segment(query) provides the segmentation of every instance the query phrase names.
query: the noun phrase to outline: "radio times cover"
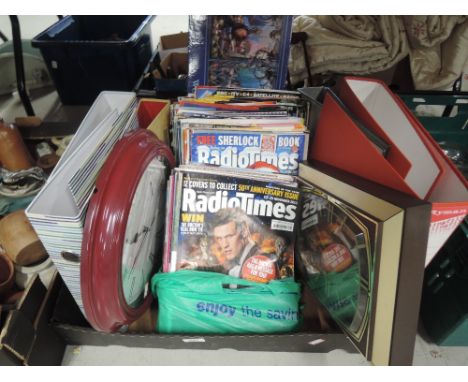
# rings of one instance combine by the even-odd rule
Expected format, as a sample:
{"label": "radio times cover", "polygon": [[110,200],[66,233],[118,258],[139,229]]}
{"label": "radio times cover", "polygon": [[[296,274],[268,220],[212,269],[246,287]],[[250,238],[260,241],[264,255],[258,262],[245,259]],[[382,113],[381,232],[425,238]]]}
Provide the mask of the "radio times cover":
{"label": "radio times cover", "polygon": [[291,186],[272,181],[251,180],[239,177],[199,172],[179,171],[176,176],[180,177],[181,187],[180,200],[176,201],[175,212],[173,216],[174,221],[180,223],[173,233],[171,257],[171,270],[194,269],[224,273],[232,276],[259,282],[290,277],[294,276],[294,233],[298,225],[299,192],[293,183]]}

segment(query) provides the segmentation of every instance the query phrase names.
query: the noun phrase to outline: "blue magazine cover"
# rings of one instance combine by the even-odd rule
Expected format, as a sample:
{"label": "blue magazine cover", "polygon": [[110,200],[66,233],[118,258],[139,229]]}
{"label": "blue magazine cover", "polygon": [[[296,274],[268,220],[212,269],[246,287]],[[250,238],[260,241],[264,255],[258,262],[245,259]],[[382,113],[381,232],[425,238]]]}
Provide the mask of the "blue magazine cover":
{"label": "blue magazine cover", "polygon": [[271,16],[262,15],[258,16],[189,16],[189,63],[188,92],[192,92],[195,86],[205,85],[265,89],[281,89],[285,88],[292,26],[292,16]]}
{"label": "blue magazine cover", "polygon": [[211,164],[223,167],[256,169],[262,171],[276,172],[291,175],[297,175],[299,164],[307,157],[308,134],[304,132],[298,133],[219,131],[193,130],[190,135],[189,157],[185,163]]}

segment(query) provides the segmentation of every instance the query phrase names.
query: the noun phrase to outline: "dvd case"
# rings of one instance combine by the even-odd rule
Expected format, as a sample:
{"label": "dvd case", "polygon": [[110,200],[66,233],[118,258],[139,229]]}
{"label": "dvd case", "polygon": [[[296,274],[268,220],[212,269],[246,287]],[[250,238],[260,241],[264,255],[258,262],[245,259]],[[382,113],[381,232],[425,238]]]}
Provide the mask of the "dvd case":
{"label": "dvd case", "polygon": [[174,183],[179,193],[174,196],[174,203],[171,226],[166,227],[166,233],[171,232],[172,236],[167,238],[170,242],[170,253],[166,259],[169,263],[163,268],[173,271],[188,269],[217,272],[257,282],[262,282],[294,276],[294,256],[295,234],[298,222],[299,192],[292,177],[273,174],[258,174],[251,171],[217,170],[204,166],[183,166],[175,170]]}
{"label": "dvd case", "polygon": [[292,26],[292,16],[189,16],[189,62],[188,93],[192,92],[195,86],[204,85],[213,85],[250,88],[281,89],[285,87]]}

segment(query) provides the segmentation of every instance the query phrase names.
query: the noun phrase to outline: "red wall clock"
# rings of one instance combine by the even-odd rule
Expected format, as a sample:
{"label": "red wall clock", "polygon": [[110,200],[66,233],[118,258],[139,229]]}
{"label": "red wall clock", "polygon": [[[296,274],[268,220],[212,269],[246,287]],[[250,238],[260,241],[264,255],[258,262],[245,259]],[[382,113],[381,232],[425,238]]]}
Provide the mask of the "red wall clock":
{"label": "red wall clock", "polygon": [[96,189],[90,201],[87,213],[83,239],[80,276],[83,305],[87,319],[96,331],[113,332],[139,318],[151,304],[151,296],[148,285],[152,274],[155,256],[163,237],[164,212],[165,202],[167,171],[176,164],[171,150],[150,131],[141,128],[128,133],[116,144],[101,170],[96,183]]}

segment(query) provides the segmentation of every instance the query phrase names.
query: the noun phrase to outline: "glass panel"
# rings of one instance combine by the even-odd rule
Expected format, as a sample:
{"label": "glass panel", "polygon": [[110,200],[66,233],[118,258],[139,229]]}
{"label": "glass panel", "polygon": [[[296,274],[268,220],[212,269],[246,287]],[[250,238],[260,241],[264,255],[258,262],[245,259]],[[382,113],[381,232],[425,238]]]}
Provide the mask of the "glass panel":
{"label": "glass panel", "polygon": [[122,284],[125,300],[130,307],[135,308],[141,304],[149,291],[148,283],[154,266],[155,251],[158,247],[157,238],[163,236],[157,232],[162,228],[161,219],[156,218],[164,205],[164,193],[161,187],[164,180],[164,171],[161,167],[159,160],[154,159],[148,166],[140,179],[136,192],[133,199],[127,223],[122,259]]}
{"label": "glass panel", "polygon": [[307,283],[321,303],[327,309],[334,320],[338,322],[349,335],[359,342],[365,333],[369,317],[372,282],[373,252],[377,223],[357,210],[352,208],[334,197],[315,188],[303,188],[303,211],[301,231],[298,241],[298,253],[307,275]]}

